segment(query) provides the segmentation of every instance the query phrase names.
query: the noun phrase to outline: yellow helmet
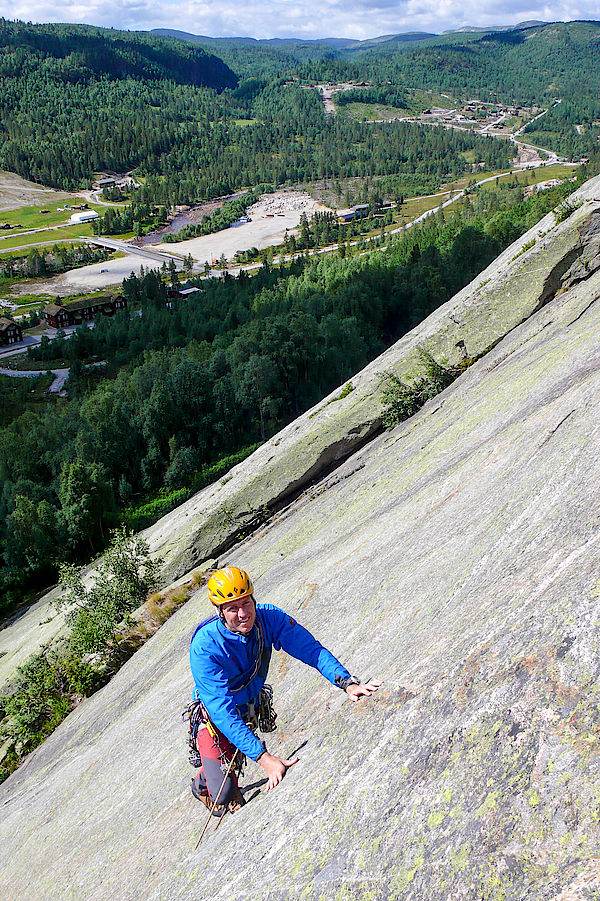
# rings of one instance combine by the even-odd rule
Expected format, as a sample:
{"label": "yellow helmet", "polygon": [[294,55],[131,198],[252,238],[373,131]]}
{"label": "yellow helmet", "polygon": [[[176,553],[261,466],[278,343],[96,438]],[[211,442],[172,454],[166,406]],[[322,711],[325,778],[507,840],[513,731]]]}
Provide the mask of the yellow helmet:
{"label": "yellow helmet", "polygon": [[210,578],[207,586],[209,599],[213,605],[219,606],[223,604],[249,596],[253,593],[253,585],[247,573],[236,567],[229,567],[215,571]]}

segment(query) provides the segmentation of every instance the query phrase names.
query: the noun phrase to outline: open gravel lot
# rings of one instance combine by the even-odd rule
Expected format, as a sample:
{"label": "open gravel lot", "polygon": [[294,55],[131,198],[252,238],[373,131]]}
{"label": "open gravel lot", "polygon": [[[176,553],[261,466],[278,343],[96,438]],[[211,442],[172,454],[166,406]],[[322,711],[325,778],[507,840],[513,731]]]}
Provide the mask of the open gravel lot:
{"label": "open gravel lot", "polygon": [[54,200],[60,200],[74,195],[59,191],[28,181],[13,173],[0,170],[0,211],[16,209],[39,202],[44,202]]}
{"label": "open gravel lot", "polygon": [[280,191],[272,194],[263,195],[260,200],[246,211],[250,222],[212,234],[176,243],[152,245],[156,249],[183,255],[191,254],[194,259],[202,263],[214,259],[219,259],[222,253],[230,261],[236,252],[254,247],[261,249],[282,243],[286,229],[291,230],[298,227],[302,211],[310,218],[316,210],[327,210],[305,192],[291,191]]}

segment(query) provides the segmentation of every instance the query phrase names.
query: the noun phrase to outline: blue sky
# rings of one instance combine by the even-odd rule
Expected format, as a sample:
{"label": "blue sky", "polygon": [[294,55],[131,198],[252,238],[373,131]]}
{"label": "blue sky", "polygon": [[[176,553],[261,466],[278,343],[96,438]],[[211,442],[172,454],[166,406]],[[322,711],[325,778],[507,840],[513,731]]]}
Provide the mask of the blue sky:
{"label": "blue sky", "polygon": [[166,27],[212,36],[288,37],[347,37],[359,39],[406,31],[429,31],[437,33],[467,24],[481,26],[514,24],[531,19],[547,21],[600,18],[597,1],[536,3],[535,0],[395,0],[302,0],[211,0],[90,0],[84,3],[79,0],[65,0],[59,6],[52,0],[0,0],[0,15],[5,18],[36,22],[69,22],[136,30]]}

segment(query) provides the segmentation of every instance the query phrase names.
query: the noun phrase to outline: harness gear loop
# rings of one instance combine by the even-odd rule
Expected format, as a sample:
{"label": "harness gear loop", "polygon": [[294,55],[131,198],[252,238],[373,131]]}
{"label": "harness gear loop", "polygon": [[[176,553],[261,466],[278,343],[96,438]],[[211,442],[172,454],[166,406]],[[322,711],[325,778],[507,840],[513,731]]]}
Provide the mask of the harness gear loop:
{"label": "harness gear loop", "polygon": [[189,723],[187,740],[188,748],[188,758],[191,765],[195,768],[199,768],[202,763],[201,757],[196,744],[197,736],[199,730],[204,724],[204,708],[201,701],[197,699],[189,703],[182,712],[182,720]]}

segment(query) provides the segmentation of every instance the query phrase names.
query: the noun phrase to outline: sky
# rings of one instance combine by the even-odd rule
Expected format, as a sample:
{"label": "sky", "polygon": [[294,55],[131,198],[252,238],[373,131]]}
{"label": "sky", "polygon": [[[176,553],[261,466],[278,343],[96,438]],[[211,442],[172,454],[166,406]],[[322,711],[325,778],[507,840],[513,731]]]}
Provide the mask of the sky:
{"label": "sky", "polygon": [[423,31],[439,33],[466,25],[482,26],[515,24],[525,21],[569,21],[577,19],[600,19],[598,0],[558,0],[548,3],[531,0],[352,0],[256,0],[115,0],[65,0],[58,6],[54,0],[0,0],[0,16],[34,23],[55,22],[80,23],[129,30],[150,30],[156,28],[171,28],[191,33],[212,36],[246,36],[258,38],[297,37],[308,39],[323,37],[342,37],[360,39],[408,31]]}

